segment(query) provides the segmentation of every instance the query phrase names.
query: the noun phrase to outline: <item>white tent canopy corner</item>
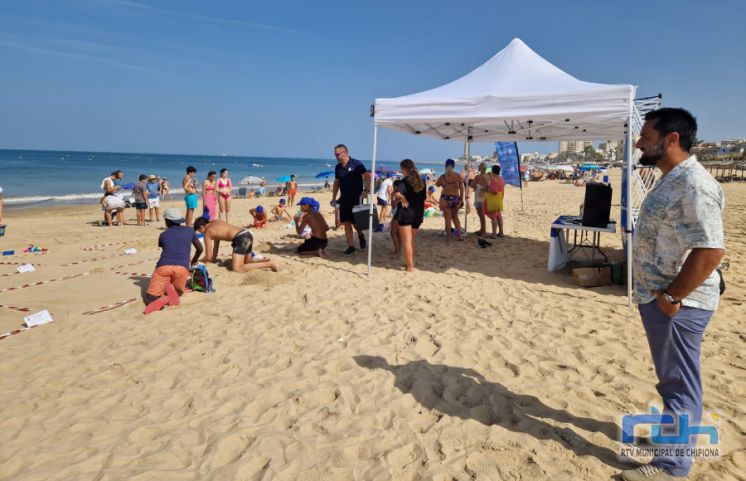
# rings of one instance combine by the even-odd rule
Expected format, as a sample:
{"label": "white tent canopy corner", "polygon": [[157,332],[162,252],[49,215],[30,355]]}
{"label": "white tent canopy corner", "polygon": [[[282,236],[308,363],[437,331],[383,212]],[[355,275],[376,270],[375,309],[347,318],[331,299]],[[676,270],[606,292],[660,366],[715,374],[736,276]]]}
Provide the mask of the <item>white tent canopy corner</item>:
{"label": "white tent canopy corner", "polygon": [[[561,70],[540,56],[516,37],[503,49],[483,64],[462,77],[447,84],[425,91],[394,98],[377,98],[373,107],[374,124],[372,166],[375,171],[378,127],[447,140],[461,141],[465,143],[465,152],[468,156],[470,141],[517,141],[602,140],[631,140],[630,121],[633,114],[636,86],[625,84],[604,84],[582,81]],[[371,274],[372,238],[368,246],[368,273]],[[370,229],[373,223],[372,194],[371,192]]]}

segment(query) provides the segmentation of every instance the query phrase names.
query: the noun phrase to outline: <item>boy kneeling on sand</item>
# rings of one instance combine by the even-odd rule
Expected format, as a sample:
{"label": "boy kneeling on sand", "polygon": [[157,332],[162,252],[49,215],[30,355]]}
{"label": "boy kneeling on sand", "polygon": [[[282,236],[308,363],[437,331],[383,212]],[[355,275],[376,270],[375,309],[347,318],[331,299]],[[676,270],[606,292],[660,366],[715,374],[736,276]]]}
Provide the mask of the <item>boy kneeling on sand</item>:
{"label": "boy kneeling on sand", "polygon": [[158,245],[163,250],[157,263],[146,292],[143,297],[146,307],[144,313],[148,314],[160,310],[167,305],[175,306],[180,304],[179,296],[184,293],[189,274],[191,248],[193,245],[196,251],[191,261],[191,265],[195,265],[202,253],[203,249],[193,229],[180,225],[186,221],[178,208],[167,208],[164,213],[164,218],[167,229],[159,235]]}
{"label": "boy kneeling on sand", "polygon": [[232,268],[234,272],[248,272],[254,270],[266,268],[276,272],[279,268],[279,264],[275,261],[266,260],[256,261],[252,260],[253,234],[249,228],[242,228],[217,219],[211,221],[199,216],[194,223],[194,230],[204,235],[205,255],[201,262],[212,263],[216,262],[220,241],[230,241],[233,249],[232,254]]}
{"label": "boy kneeling on sand", "polygon": [[298,204],[301,208],[301,213],[297,214],[294,219],[297,234],[300,235],[307,226],[311,231],[311,236],[304,241],[297,249],[298,254],[303,255],[317,255],[320,257],[326,257],[325,249],[328,243],[327,236],[327,232],[329,228],[323,216],[319,211],[320,204],[314,199],[309,197],[303,197]]}

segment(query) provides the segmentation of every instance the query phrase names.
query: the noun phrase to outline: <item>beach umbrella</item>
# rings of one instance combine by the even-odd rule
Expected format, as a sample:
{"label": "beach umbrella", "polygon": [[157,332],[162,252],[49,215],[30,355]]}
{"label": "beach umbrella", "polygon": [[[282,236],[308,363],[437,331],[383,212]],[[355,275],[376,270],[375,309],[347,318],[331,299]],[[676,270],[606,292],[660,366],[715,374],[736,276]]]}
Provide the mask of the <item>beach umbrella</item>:
{"label": "beach umbrella", "polygon": [[239,183],[240,184],[247,185],[260,184],[263,180],[262,178],[254,176],[247,176],[242,179]]}
{"label": "beach umbrella", "polygon": [[291,178],[291,176],[290,175],[286,175],[277,178],[277,182],[285,183],[286,182],[290,182]]}
{"label": "beach umbrella", "polygon": [[318,179],[319,178],[328,177],[334,174],[336,172],[332,171],[324,171],[320,172],[314,177]]}
{"label": "beach umbrella", "polygon": [[584,164],[580,166],[580,170],[582,171],[595,170],[599,170],[602,168],[596,164]]}

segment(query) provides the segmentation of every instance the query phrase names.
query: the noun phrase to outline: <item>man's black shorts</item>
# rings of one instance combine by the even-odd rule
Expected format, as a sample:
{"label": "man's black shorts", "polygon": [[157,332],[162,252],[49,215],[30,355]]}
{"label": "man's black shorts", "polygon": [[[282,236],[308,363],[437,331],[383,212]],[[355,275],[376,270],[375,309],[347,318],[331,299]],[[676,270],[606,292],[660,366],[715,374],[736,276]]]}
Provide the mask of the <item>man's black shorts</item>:
{"label": "man's black shorts", "polygon": [[314,252],[320,249],[325,249],[329,240],[313,237],[308,238],[297,249],[298,253],[310,252]]}
{"label": "man's black shorts", "polygon": [[349,199],[345,198],[340,198],[339,203],[339,207],[340,223],[349,222],[354,223],[354,220],[352,211],[353,207],[360,204],[360,200],[358,196],[358,198]]}

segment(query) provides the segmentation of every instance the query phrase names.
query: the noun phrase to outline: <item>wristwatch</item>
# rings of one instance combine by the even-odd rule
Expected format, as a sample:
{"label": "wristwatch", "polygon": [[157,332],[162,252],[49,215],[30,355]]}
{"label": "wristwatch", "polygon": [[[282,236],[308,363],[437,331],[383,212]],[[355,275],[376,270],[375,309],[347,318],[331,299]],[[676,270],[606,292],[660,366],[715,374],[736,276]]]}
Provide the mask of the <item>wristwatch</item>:
{"label": "wristwatch", "polygon": [[663,299],[667,302],[672,305],[676,305],[681,303],[681,300],[676,299],[666,291],[664,291],[662,295]]}

